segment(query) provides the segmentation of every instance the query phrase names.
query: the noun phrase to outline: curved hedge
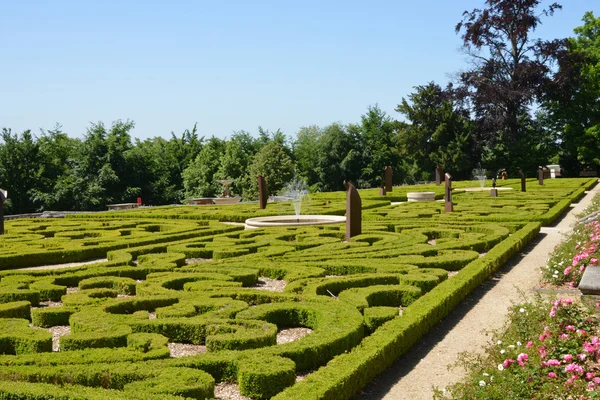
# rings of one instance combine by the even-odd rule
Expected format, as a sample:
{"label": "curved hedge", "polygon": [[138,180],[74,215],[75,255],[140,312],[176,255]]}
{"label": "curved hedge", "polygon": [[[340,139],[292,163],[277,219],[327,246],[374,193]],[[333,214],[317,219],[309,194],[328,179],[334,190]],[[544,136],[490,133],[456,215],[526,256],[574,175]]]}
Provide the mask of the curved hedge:
{"label": "curved hedge", "polygon": [[[364,197],[363,234],[345,242],[344,225],[247,230],[212,220],[241,221],[249,216],[279,212],[289,205],[279,204],[259,212],[253,204],[227,207],[160,207],[136,211],[81,215],[61,220],[15,220],[7,223],[7,232],[0,243],[0,337],[0,397],[31,399],[51,398],[150,399],[212,398],[215,382],[236,381],[242,393],[254,398],[301,399],[349,399],[406,351],[474,289],[535,236],[541,225],[554,221],[593,184],[592,180],[560,179],[520,193],[517,180],[502,183],[517,190],[501,192],[497,199],[481,193],[456,191],[454,213],[443,213],[441,202],[390,204],[416,188],[403,188],[384,198],[375,191],[360,191]],[[312,210],[324,213],[343,213],[343,193],[316,194]],[[8,268],[89,260],[99,258],[92,264],[60,269],[12,270]],[[309,328],[310,333],[295,341],[277,344],[281,332],[289,328]],[[193,345],[198,354],[179,358],[170,357],[177,344]],[[53,333],[62,351],[52,352]],[[309,372],[306,379],[296,383],[296,373]]]}

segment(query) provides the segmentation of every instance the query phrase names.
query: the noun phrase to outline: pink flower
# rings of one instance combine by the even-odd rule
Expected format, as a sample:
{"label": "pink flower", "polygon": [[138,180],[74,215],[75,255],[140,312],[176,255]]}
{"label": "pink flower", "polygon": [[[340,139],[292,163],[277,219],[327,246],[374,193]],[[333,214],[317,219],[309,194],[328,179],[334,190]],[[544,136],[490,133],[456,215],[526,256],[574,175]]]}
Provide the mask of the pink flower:
{"label": "pink flower", "polygon": [[594,383],[599,384],[600,384],[600,377],[595,377],[592,379]]}
{"label": "pink flower", "polygon": [[596,346],[588,342],[585,342],[584,345],[584,349],[586,352],[591,354],[595,352],[596,348]]}
{"label": "pink flower", "polygon": [[[569,275],[573,268],[574,267],[570,266],[566,268],[565,267],[564,274],[565,275]],[[574,260],[573,263],[575,265],[578,263]]]}
{"label": "pink flower", "polygon": [[529,361],[528,360],[528,355],[525,353],[521,353],[517,356],[517,360],[520,366],[524,366],[525,362]]}
{"label": "pink flower", "polygon": [[512,359],[506,359],[505,361],[504,359],[503,366],[506,368],[510,367],[510,365],[511,365],[516,361]]}
{"label": "pink flower", "polygon": [[577,329],[576,332],[578,334],[583,336],[587,334],[587,332],[586,331],[581,329]]}
{"label": "pink flower", "polygon": [[594,378],[594,373],[590,372],[589,372],[585,374],[585,378],[588,380],[590,380]]}
{"label": "pink flower", "polygon": [[571,305],[573,303],[571,299],[560,299],[561,302],[566,305]]}
{"label": "pink flower", "polygon": [[554,318],[556,316],[556,312],[553,308],[550,312],[549,316],[552,318]]}
{"label": "pink flower", "polygon": [[531,341],[530,341],[526,344],[526,348],[529,348],[533,346],[533,342]]}
{"label": "pink flower", "polygon": [[582,354],[577,354],[577,356],[580,360],[581,361],[585,361],[586,357],[587,357],[586,354],[580,353]]}
{"label": "pink flower", "polygon": [[561,362],[559,360],[553,359],[549,359],[551,360],[544,361],[542,364],[542,365],[547,367],[548,366],[557,366],[561,365]]}
{"label": "pink flower", "polygon": [[552,372],[550,372],[549,374],[548,372],[548,377],[551,378],[557,378],[557,377],[556,373]]}
{"label": "pink flower", "polygon": [[566,362],[571,362],[573,360],[573,356],[569,354],[563,356],[563,360]]}
{"label": "pink flower", "polygon": [[583,374],[584,371],[582,367],[579,365],[575,363],[571,363],[571,364],[566,365],[564,370],[568,373],[572,373],[574,372],[579,374]]}
{"label": "pink flower", "polygon": [[590,262],[592,265],[596,265],[598,261],[598,259],[596,258],[592,258],[591,257]]}
{"label": "pink flower", "polygon": [[569,335],[564,333],[560,335],[560,339],[563,340],[567,340],[569,337]]}
{"label": "pink flower", "polygon": [[575,332],[576,330],[576,328],[572,325],[567,325],[565,329],[570,332]]}

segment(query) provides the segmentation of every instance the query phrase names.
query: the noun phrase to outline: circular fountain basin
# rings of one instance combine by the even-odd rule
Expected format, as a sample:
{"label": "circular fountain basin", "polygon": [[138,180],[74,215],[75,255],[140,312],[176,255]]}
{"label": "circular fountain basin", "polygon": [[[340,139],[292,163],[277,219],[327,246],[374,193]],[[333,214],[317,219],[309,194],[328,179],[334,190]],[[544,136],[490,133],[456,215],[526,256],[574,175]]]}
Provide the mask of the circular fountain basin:
{"label": "circular fountain basin", "polygon": [[218,198],[212,198],[212,202],[216,205],[236,204],[237,203],[241,201],[241,197],[222,197]]}
{"label": "circular fountain basin", "polygon": [[275,227],[290,226],[328,225],[329,224],[340,224],[346,222],[346,217],[342,216],[316,215],[286,215],[284,216],[277,216],[259,217],[247,219],[245,222],[247,228]]}
{"label": "circular fountain basin", "polygon": [[435,201],[436,192],[408,192],[407,194],[407,198],[409,202],[424,201]]}

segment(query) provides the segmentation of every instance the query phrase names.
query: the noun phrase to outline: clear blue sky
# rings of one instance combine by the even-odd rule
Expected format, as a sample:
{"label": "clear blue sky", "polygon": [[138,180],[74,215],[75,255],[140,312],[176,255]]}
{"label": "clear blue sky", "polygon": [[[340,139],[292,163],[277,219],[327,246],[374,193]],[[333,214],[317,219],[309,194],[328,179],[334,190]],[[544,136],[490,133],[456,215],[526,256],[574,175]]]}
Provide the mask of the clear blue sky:
{"label": "clear blue sky", "polygon": [[[228,1],[40,0],[24,1],[0,0],[0,127],[10,127],[15,131],[49,129],[58,121],[70,136],[83,136],[90,122],[132,119],[137,125],[132,135],[141,139],[157,136],[168,137],[173,130],[177,135],[197,122],[201,135],[223,137],[242,129],[256,134],[258,125],[271,130],[280,128],[290,137],[302,126],[357,122],[368,106],[376,103],[393,118],[400,118],[393,108],[417,86],[432,80],[445,85],[451,74],[465,67],[465,56],[459,52],[460,38],[453,31],[463,11],[483,6],[483,0],[355,1],[318,1],[252,0]],[[600,2],[589,0],[562,0],[563,10],[544,20],[536,35],[544,38],[571,37],[573,28],[580,25],[585,10],[600,14]]]}

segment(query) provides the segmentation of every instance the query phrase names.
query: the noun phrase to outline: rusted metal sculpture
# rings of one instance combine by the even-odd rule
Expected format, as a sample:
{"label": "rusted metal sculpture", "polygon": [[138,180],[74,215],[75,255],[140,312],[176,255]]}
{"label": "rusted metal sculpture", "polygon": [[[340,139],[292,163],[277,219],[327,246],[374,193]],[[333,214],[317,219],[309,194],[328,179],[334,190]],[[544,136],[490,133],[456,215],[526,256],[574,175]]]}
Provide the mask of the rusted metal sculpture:
{"label": "rusted metal sculpture", "polygon": [[351,182],[344,182],[346,189],[346,241],[349,241],[353,237],[362,234],[362,211],[361,200],[358,191]]}
{"label": "rusted metal sculpture", "polygon": [[267,186],[266,182],[263,176],[259,175],[258,179],[259,199],[260,209],[265,209],[267,204],[268,195]]}
{"label": "rusted metal sculpture", "polygon": [[444,178],[444,172],[443,168],[436,164],[435,173],[436,186],[439,186]]}
{"label": "rusted metal sculpture", "polygon": [[393,170],[391,166],[387,166],[384,168],[385,180],[385,188],[386,192],[392,192],[393,188],[392,186],[392,182]]}
{"label": "rusted metal sculpture", "polygon": [[445,173],[445,208],[445,212],[453,212],[452,193],[452,178],[450,174],[449,173]]}
{"label": "rusted metal sculpture", "polygon": [[526,192],[526,178],[522,170],[520,168],[519,173],[521,180],[521,192]]}

